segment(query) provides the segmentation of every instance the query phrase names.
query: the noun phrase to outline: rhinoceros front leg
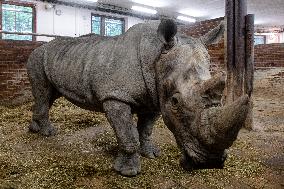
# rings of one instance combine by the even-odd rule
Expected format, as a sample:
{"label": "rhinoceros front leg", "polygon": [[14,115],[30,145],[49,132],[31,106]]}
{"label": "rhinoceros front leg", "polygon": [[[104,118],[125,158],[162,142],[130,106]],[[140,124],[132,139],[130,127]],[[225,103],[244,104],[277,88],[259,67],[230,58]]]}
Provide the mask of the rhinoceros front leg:
{"label": "rhinoceros front leg", "polygon": [[108,120],[115,132],[117,140],[119,147],[119,152],[114,164],[114,169],[120,173],[125,176],[134,176],[138,174],[141,170],[139,152],[138,154],[139,146],[139,137],[137,129],[136,124],[133,119],[130,106],[122,102],[114,100],[110,100],[105,102],[104,102],[103,106]]}
{"label": "rhinoceros front leg", "polygon": [[139,134],[140,146],[140,152],[142,156],[149,158],[153,158],[157,157],[161,155],[161,151],[160,150],[152,141],[151,136],[153,128],[155,122],[158,118],[159,114],[157,113],[141,113],[139,114],[138,115],[138,120],[137,125]]}

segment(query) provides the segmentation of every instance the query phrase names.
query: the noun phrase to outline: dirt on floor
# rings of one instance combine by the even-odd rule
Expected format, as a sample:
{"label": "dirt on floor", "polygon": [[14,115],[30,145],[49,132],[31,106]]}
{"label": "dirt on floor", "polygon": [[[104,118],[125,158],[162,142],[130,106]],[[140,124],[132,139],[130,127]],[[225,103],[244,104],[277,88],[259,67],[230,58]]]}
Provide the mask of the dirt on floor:
{"label": "dirt on floor", "polygon": [[57,100],[51,111],[51,119],[59,131],[58,135],[51,137],[45,137],[27,132],[27,128],[32,114],[31,110],[32,102],[16,107],[0,107],[0,189],[17,188],[37,188],[56,188],[60,189],[69,188],[93,188],[102,189],[119,188],[123,189],[132,188],[178,189],[189,188],[274,188],[284,188],[284,68],[256,69],[255,76],[253,117],[254,121],[253,130],[249,131],[244,129],[240,131],[238,138],[229,150],[229,156],[226,161],[224,169],[207,169],[188,172],[181,169],[179,162],[180,153],[177,148],[173,137],[160,119],[156,125],[153,136],[154,141],[160,146],[163,152],[162,156],[156,159],[150,159],[142,158],[142,173],[136,177],[126,178],[119,175],[112,169],[112,163],[117,150],[117,146],[113,132],[103,114],[80,109],[63,99]]}

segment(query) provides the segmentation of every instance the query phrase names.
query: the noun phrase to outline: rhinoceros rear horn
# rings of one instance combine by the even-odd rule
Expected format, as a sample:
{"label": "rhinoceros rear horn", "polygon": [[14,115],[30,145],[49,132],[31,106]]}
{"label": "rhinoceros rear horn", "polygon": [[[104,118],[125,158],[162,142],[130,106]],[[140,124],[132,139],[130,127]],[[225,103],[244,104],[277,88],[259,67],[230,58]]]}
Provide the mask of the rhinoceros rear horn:
{"label": "rhinoceros rear horn", "polygon": [[220,93],[222,93],[225,87],[225,82],[226,76],[224,72],[220,72],[215,75],[210,79],[204,82],[201,86],[202,87],[200,87],[203,93],[207,93],[213,91],[211,92],[218,91]]}
{"label": "rhinoceros rear horn", "polygon": [[219,41],[223,36],[225,30],[225,26],[224,22],[221,22],[218,26],[213,29],[203,36],[201,37],[201,41],[207,46],[214,43],[218,43]]}
{"label": "rhinoceros rear horn", "polygon": [[176,35],[177,31],[177,26],[174,20],[168,19],[162,19],[161,22],[158,27],[158,35],[161,40],[165,43],[167,44],[173,41],[173,37]]}

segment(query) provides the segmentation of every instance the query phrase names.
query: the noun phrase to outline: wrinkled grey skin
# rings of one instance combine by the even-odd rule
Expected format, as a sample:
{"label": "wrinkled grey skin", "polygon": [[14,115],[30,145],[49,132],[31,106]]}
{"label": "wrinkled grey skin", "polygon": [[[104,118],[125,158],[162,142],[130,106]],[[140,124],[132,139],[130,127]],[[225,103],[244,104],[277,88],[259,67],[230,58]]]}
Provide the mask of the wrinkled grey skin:
{"label": "wrinkled grey skin", "polygon": [[[51,106],[58,97],[63,96],[79,107],[96,111],[105,112],[108,119],[115,132],[119,147],[119,153],[114,164],[115,170],[126,176],[135,176],[141,171],[139,154],[149,158],[154,158],[160,155],[160,150],[152,143],[151,136],[154,123],[161,112],[166,125],[173,133],[179,147],[183,153],[181,164],[185,169],[200,168],[209,168],[222,167],[225,157],[225,151],[235,139],[246,115],[248,96],[239,99],[233,104],[222,107],[214,107],[220,104],[221,96],[225,81],[225,76],[220,74],[212,78],[209,72],[209,56],[205,45],[215,42],[222,36],[224,28],[222,24],[204,36],[199,39],[181,36],[177,34],[176,24],[171,20],[164,20],[160,22],[153,22],[135,25],[124,34],[117,37],[102,37],[92,34],[76,38],[62,38],[56,39],[38,48],[31,54],[27,66],[33,94],[35,101],[32,122],[29,127],[29,131],[41,133],[46,136],[54,135],[57,131],[50,123],[48,113]],[[136,124],[133,119],[133,112],[139,116]]]}

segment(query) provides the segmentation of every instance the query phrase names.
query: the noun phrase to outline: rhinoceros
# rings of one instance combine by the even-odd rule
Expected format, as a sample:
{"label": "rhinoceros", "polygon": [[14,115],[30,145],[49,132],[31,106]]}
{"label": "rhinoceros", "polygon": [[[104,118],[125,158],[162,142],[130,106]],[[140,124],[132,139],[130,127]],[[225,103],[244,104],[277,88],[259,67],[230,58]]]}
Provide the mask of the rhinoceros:
{"label": "rhinoceros", "polygon": [[[114,37],[105,37],[92,34],[75,38],[58,38],[35,49],[28,59],[27,68],[35,103],[33,109],[33,115],[29,130],[47,136],[56,134],[56,130],[49,120],[49,110],[55,100],[62,96],[74,104],[82,108],[105,113],[110,124],[114,130],[119,147],[119,151],[114,163],[114,169],[124,176],[134,176],[141,172],[140,155],[150,158],[154,158],[160,155],[160,150],[152,141],[151,137],[153,126],[157,118],[161,115],[166,125],[173,134],[179,148],[183,154],[180,161],[181,166],[187,170],[202,168],[222,168],[226,157],[226,150],[231,146],[244,122],[247,112],[249,99],[247,95],[242,96],[231,104],[221,105],[222,94],[225,84],[225,74],[221,73],[211,76],[209,69],[210,59],[206,47],[222,38],[225,24],[221,24],[199,39],[181,35],[177,31],[177,25],[172,19],[164,19],[160,21],[147,22],[135,25],[122,35]],[[134,112],[138,118],[137,124],[133,119]]]}

